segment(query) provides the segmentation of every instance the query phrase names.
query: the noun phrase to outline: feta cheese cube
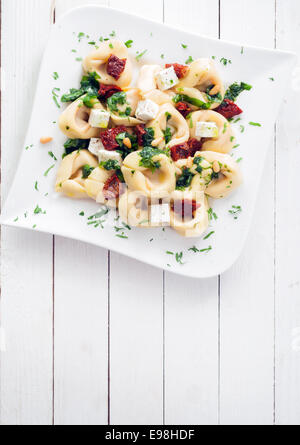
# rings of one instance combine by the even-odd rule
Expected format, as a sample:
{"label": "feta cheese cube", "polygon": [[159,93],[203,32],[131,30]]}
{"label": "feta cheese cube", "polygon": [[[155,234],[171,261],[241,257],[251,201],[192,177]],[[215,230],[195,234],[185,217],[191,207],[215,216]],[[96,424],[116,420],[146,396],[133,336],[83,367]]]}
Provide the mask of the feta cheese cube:
{"label": "feta cheese cube", "polygon": [[91,127],[98,128],[107,128],[110,118],[110,113],[107,111],[100,109],[92,109],[90,115],[89,120],[89,124]]}
{"label": "feta cheese cube", "polygon": [[155,204],[151,205],[150,216],[150,220],[152,225],[156,225],[160,226],[165,225],[169,225],[170,223],[170,210],[169,205],[168,203],[165,203],[161,204]]}
{"label": "feta cheese cube", "polygon": [[158,88],[163,91],[171,88],[178,84],[179,80],[177,76],[173,66],[168,68],[167,68],[160,71],[156,76],[156,80]]}
{"label": "feta cheese cube", "polygon": [[214,138],[218,137],[219,131],[217,125],[213,122],[208,122],[198,121],[200,122],[196,122],[196,126],[195,133],[196,138],[199,139],[202,137]]}
{"label": "feta cheese cube", "polygon": [[122,160],[121,154],[115,151],[111,151],[103,149],[101,149],[100,151],[99,149],[98,155],[99,163],[101,162],[105,162],[109,160],[114,160],[118,161],[121,166]]}
{"label": "feta cheese cube", "polygon": [[148,121],[154,119],[157,115],[159,110],[159,106],[156,103],[149,99],[139,101],[137,107],[136,112],[135,114],[137,118],[144,121]]}
{"label": "feta cheese cube", "polygon": [[100,138],[91,138],[90,141],[88,149],[93,155],[98,156],[99,151],[104,149],[104,147],[102,143]]}

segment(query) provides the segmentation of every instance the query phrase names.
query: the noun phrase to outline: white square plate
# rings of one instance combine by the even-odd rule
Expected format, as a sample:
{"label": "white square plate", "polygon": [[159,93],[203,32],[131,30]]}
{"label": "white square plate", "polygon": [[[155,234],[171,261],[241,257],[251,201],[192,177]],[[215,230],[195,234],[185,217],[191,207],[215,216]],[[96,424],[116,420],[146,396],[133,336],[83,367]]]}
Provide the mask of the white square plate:
{"label": "white square plate", "polygon": [[[246,238],[253,213],[256,197],[258,193],[266,155],[273,127],[295,58],[291,53],[249,47],[198,36],[105,7],[90,6],[72,10],[53,27],[42,63],[31,120],[16,175],[1,217],[2,224],[47,232],[80,240],[113,250],[145,262],[183,275],[202,278],[217,275],[230,267],[240,254]],[[211,201],[211,205],[218,218],[212,221],[210,230],[215,232],[208,240],[183,238],[170,228],[125,230],[129,239],[118,238],[114,226],[119,224],[110,215],[103,229],[89,224],[88,217],[99,210],[99,205],[90,200],[72,200],[54,193],[55,176],[63,150],[64,137],[55,123],[61,112],[54,103],[51,90],[59,87],[61,94],[79,85],[82,74],[81,63],[77,59],[86,56],[93,48],[88,42],[99,41],[100,36],[108,37],[113,30],[122,41],[133,40],[133,46],[129,51],[132,57],[147,48],[147,52],[136,66],[148,63],[184,62],[190,55],[194,58],[214,56],[219,72],[227,85],[239,80],[253,85],[252,91],[241,93],[238,104],[244,111],[241,121],[234,125],[238,147],[234,149],[234,158],[243,157],[241,164],[244,177],[244,185],[226,199]],[[235,221],[228,211],[234,205],[240,205],[243,211]],[[166,251],[183,252],[181,265],[176,260],[175,255],[168,255]],[[39,141],[42,136],[53,136],[51,144],[41,145]],[[194,245],[200,250],[212,246],[211,251],[199,253],[187,250]],[[231,59],[226,66],[219,62],[221,58]],[[57,158],[57,163],[49,156],[48,151],[52,151]],[[46,213],[34,214],[37,205]],[[259,122],[261,127],[248,125],[250,121]],[[60,75],[56,81],[53,77],[54,71]],[[85,33],[84,38],[78,39],[78,33]],[[54,164],[47,176],[43,174]],[[182,48],[181,43],[187,44],[189,48]],[[240,132],[240,125],[244,126],[244,132]],[[39,192],[34,188],[37,180]],[[84,217],[78,214],[84,210]]]}

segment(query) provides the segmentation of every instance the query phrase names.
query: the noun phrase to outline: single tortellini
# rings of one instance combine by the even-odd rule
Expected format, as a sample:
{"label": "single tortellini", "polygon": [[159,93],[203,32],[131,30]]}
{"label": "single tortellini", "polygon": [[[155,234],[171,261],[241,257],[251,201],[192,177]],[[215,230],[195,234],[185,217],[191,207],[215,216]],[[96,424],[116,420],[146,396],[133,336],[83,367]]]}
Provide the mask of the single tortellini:
{"label": "single tortellini", "polygon": [[[91,113],[92,108],[87,107],[83,104],[83,100],[84,96],[83,96],[72,103],[64,110],[59,119],[59,126],[61,130],[68,138],[75,139],[86,139],[95,138],[99,137],[100,133],[100,129],[92,127],[89,123],[89,117]],[[93,108],[104,109],[101,103],[98,101],[94,104]]]}
{"label": "single tortellini", "polygon": [[210,196],[214,198],[221,198],[225,197],[229,194],[235,189],[241,185],[242,181],[242,174],[239,166],[235,160],[231,156],[226,154],[218,153],[211,151],[200,151],[195,154],[195,157],[199,156],[203,158],[210,163],[211,163],[215,174],[213,178],[206,188],[205,193]]}
{"label": "single tortellini", "polygon": [[[83,68],[86,73],[92,72],[96,72],[99,77],[99,83],[110,85],[116,85],[122,88],[129,86],[132,80],[132,65],[130,60],[128,57],[128,51],[124,43],[116,39],[112,39],[107,41],[100,44],[98,49],[94,51],[85,58],[83,62]],[[126,59],[125,67],[119,78],[117,79],[107,73],[107,62],[111,55],[114,55],[120,59]]]}
{"label": "single tortellini", "polygon": [[208,203],[204,191],[195,190],[187,191],[183,191],[175,190],[171,195],[171,203],[170,216],[171,226],[181,235],[185,237],[198,237],[202,235],[207,228],[209,223],[208,214]]}
{"label": "single tortellini", "polygon": [[122,168],[121,168],[125,181],[131,190],[138,190],[144,193],[146,196],[150,197],[153,193],[157,195],[165,195],[166,192],[171,193],[175,188],[176,183],[175,174],[175,166],[169,157],[163,153],[155,154],[150,161],[157,166],[153,169],[143,166],[141,154],[142,151],[136,151],[131,153],[124,159]]}
{"label": "single tortellini", "polygon": [[166,103],[160,107],[159,111],[155,119],[148,122],[147,127],[149,128],[153,128],[154,132],[154,139],[152,145],[157,147],[162,148],[166,145],[169,149],[170,148],[176,145],[182,144],[189,140],[189,128],[187,122],[181,114],[170,104]]}
{"label": "single tortellini", "polygon": [[211,138],[204,138],[205,140],[202,146],[203,150],[213,151],[222,153],[226,153],[230,152],[234,145],[234,133],[232,127],[225,117],[224,118],[221,114],[211,110],[199,110],[191,114],[190,121],[190,134],[191,138],[196,138],[199,140],[200,138],[196,136],[197,128],[197,122],[211,122],[215,124],[218,128],[218,136]]}
{"label": "single tortellini", "polygon": [[225,92],[224,86],[220,76],[219,75],[212,60],[205,58],[201,58],[194,61],[190,64],[190,68],[186,76],[180,80],[176,87],[177,87],[177,90],[184,87],[194,87],[205,93],[209,90],[209,95],[212,96],[220,94],[219,100],[215,103],[211,104],[211,108],[216,108],[222,100],[224,96]]}
{"label": "single tortellini", "polygon": [[161,66],[153,64],[154,65],[144,65],[141,67],[137,81],[137,87],[142,92],[140,93],[145,93],[155,89],[157,89],[156,78],[155,78],[158,73],[162,70]]}
{"label": "single tortellini", "polygon": [[111,111],[111,118],[114,124],[118,126],[120,125],[131,126],[135,126],[144,122],[134,117],[137,107],[138,103],[140,99],[139,90],[136,88],[128,88],[124,93],[126,96],[126,102],[122,104],[116,104],[118,111]]}
{"label": "single tortellini", "polygon": [[131,226],[141,227],[145,228],[150,227],[149,212],[149,206],[148,197],[140,191],[127,190],[121,197],[119,201],[119,215],[123,222],[128,224]]}
{"label": "single tortellini", "polygon": [[93,168],[97,167],[98,163],[96,157],[91,154],[88,150],[81,150],[79,151],[75,151],[64,157],[58,171],[55,186],[55,190],[73,198],[85,198],[89,195],[86,190],[85,185],[86,180],[83,176],[83,167],[86,165]]}

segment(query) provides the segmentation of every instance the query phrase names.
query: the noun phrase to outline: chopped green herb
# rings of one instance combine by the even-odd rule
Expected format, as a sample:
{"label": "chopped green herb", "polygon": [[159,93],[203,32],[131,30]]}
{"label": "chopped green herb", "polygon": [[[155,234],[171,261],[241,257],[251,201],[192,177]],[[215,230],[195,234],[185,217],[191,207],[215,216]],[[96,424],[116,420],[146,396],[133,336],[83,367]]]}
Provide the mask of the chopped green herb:
{"label": "chopped green herb", "polygon": [[275,80],[274,77],[269,77],[269,80],[274,81]]}
{"label": "chopped green herb", "polygon": [[131,48],[133,43],[133,40],[128,40],[125,42],[125,46],[128,48]]}
{"label": "chopped green herb", "polygon": [[100,163],[99,165],[106,170],[116,170],[120,169],[120,165],[119,165],[118,161],[110,159],[109,160],[101,162]]}
{"label": "chopped green herb", "polygon": [[176,261],[180,264],[184,264],[182,261],[183,256],[183,252],[177,252],[175,255],[175,257]]}
{"label": "chopped green herb", "polygon": [[240,125],[240,132],[243,133],[245,129],[244,125]]}
{"label": "chopped green herb", "polygon": [[212,231],[208,233],[203,239],[204,240],[208,239],[211,235],[215,233],[216,232]]}
{"label": "chopped green herb", "polygon": [[181,45],[183,49],[185,49],[189,46],[187,45],[182,43]]}
{"label": "chopped green herb", "polygon": [[239,214],[240,214],[242,210],[241,206],[237,205],[232,205],[232,209],[228,211],[230,215],[231,214],[234,218],[235,219],[237,219]]}
{"label": "chopped green herb", "polygon": [[166,127],[165,131],[164,129],[163,132],[166,145],[167,144],[171,141],[172,137],[171,129],[170,127]]}
{"label": "chopped green herb", "polygon": [[99,84],[98,80],[100,79],[99,75],[95,72],[93,72],[86,75],[85,74],[82,78],[79,89],[71,88],[69,92],[65,94],[61,97],[61,101],[64,102],[72,102],[76,100],[85,94],[88,94],[94,96],[98,96]]}
{"label": "chopped green herb", "polygon": [[230,85],[226,91],[224,98],[224,99],[228,99],[234,101],[235,101],[241,92],[246,90],[248,91],[252,89],[252,86],[244,82],[240,82],[240,84],[239,84],[236,82],[235,82],[231,85]]}
{"label": "chopped green herb", "polygon": [[85,215],[84,211],[81,211],[79,214],[80,216],[84,216]]}
{"label": "chopped green herb", "polygon": [[112,50],[114,48],[111,42],[110,44],[109,42],[109,46]]}
{"label": "chopped green herb", "polygon": [[52,157],[56,162],[57,160],[57,159],[53,153],[54,152],[50,151],[48,153],[50,157]]}
{"label": "chopped green herb", "polygon": [[75,59],[77,62],[80,62],[84,59],[81,57],[79,57]]}
{"label": "chopped green herb", "polygon": [[229,59],[227,59],[223,57],[220,59],[220,62],[225,66],[227,66],[227,64],[231,64],[233,62]]}
{"label": "chopped green herb", "polygon": [[85,164],[82,168],[82,178],[86,179],[87,178],[88,178],[90,174],[91,174],[94,169],[94,167],[89,166],[91,165]]}
{"label": "chopped green herb", "polygon": [[127,98],[126,93],[124,92],[117,92],[108,98],[107,103],[107,105],[110,111],[114,112],[118,112],[118,105],[122,105],[126,104]]}
{"label": "chopped green herb", "polygon": [[115,37],[116,36],[116,32],[114,30],[108,35],[111,37]]}
{"label": "chopped green herb", "polygon": [[69,139],[64,143],[65,152],[63,156],[63,157],[73,152],[74,151],[83,149],[87,149],[89,145],[90,141],[89,139]]}
{"label": "chopped green herb", "polygon": [[241,54],[244,54],[244,47],[242,45],[241,50]]}
{"label": "chopped green herb", "polygon": [[261,127],[262,125],[259,123],[250,121],[249,124],[249,125]]}
{"label": "chopped green herb", "polygon": [[164,59],[164,54],[161,54],[160,58],[161,56],[161,59]]}
{"label": "chopped green herb", "polygon": [[216,214],[213,210],[214,209],[210,208],[207,210],[209,219],[210,221],[214,220],[212,219],[217,220],[218,218]]}
{"label": "chopped green herb", "polygon": [[176,189],[179,190],[183,190],[189,186],[190,186],[192,180],[194,175],[193,174],[188,167],[183,167],[181,176],[177,179],[176,184]]}
{"label": "chopped green herb", "polygon": [[211,250],[212,250],[212,246],[207,247],[209,248],[204,248],[198,251],[201,253],[203,252],[207,252]]}
{"label": "chopped green herb", "polygon": [[35,185],[36,186],[34,186],[36,191],[39,191],[38,187],[38,183],[36,180]]}
{"label": "chopped green herb", "polygon": [[54,80],[57,80],[59,77],[58,73],[56,72],[54,72],[53,75]]}
{"label": "chopped green herb", "polygon": [[241,162],[243,158],[241,157],[236,160],[237,163]]}
{"label": "chopped green herb", "polygon": [[153,157],[160,154],[166,154],[166,152],[157,148],[155,148],[151,146],[145,146],[139,153],[140,158],[141,156],[141,160],[139,161],[139,165],[143,167],[151,169],[152,174],[156,169],[160,168],[160,162],[158,161],[153,161]]}
{"label": "chopped green herb", "polygon": [[145,53],[146,55],[147,49],[141,52],[142,53],[137,53],[136,57],[135,57],[138,62],[141,58],[142,58]]}
{"label": "chopped green herb", "polygon": [[186,59],[185,64],[189,64],[193,62],[195,60],[191,57],[193,56],[189,56],[187,60]]}
{"label": "chopped green herb", "polygon": [[174,252],[168,251],[166,251],[166,254],[173,255],[174,255]]}
{"label": "chopped green herb", "polygon": [[60,88],[53,88],[52,93],[53,100],[57,107],[60,108],[61,108],[59,103],[58,102],[57,97],[58,99],[58,94],[56,93],[60,91]]}
{"label": "chopped green herb", "polygon": [[45,171],[44,176],[47,177],[49,172],[51,172],[49,171],[55,167],[55,164],[54,164],[51,166]]}
{"label": "chopped green herb", "polygon": [[127,236],[123,234],[116,234],[116,238],[117,237],[124,239],[128,239],[128,236]]}
{"label": "chopped green herb", "polygon": [[34,214],[46,214],[46,211],[43,211],[39,206],[38,204],[34,210]]}
{"label": "chopped green herb", "polygon": [[82,38],[86,35],[84,34],[86,33],[80,32],[77,37],[78,38],[78,42],[81,42]]}
{"label": "chopped green herb", "polygon": [[241,145],[239,144],[235,144],[233,147],[233,149],[237,148]]}

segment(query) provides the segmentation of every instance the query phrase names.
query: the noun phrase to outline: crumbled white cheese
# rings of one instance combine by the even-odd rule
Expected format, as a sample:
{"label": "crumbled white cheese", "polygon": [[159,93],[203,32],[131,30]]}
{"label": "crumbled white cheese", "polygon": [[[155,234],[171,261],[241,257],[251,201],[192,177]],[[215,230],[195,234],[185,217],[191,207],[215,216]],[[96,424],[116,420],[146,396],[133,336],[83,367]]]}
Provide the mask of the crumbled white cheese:
{"label": "crumbled white cheese", "polygon": [[111,151],[103,149],[101,149],[100,151],[99,149],[98,156],[99,162],[105,162],[109,160],[114,160],[118,161],[121,166],[122,160],[121,154],[116,151]]}
{"label": "crumbled white cheese", "polygon": [[210,138],[214,137],[218,137],[219,131],[217,125],[213,122],[208,122],[198,121],[200,122],[196,122],[196,126],[195,133],[196,138],[206,137]]}
{"label": "crumbled white cheese", "polygon": [[150,218],[152,226],[153,225],[169,225],[170,223],[170,212],[169,205],[168,203],[164,203],[162,204],[155,204],[151,205]]}
{"label": "crumbled white cheese", "polygon": [[104,149],[104,147],[102,143],[100,138],[91,138],[90,141],[88,149],[93,155],[98,156],[99,151]]}
{"label": "crumbled white cheese", "polygon": [[160,71],[156,76],[156,80],[158,88],[163,91],[171,88],[178,84],[179,80],[177,76],[173,66]]}
{"label": "crumbled white cheese", "polygon": [[140,101],[139,100],[135,115],[139,119],[144,121],[148,121],[154,119],[157,115],[159,110],[159,106],[156,103],[149,99],[144,100]]}
{"label": "crumbled white cheese", "polygon": [[89,121],[90,126],[96,128],[107,128],[109,123],[110,117],[110,113],[107,111],[100,109],[92,109],[90,114]]}

